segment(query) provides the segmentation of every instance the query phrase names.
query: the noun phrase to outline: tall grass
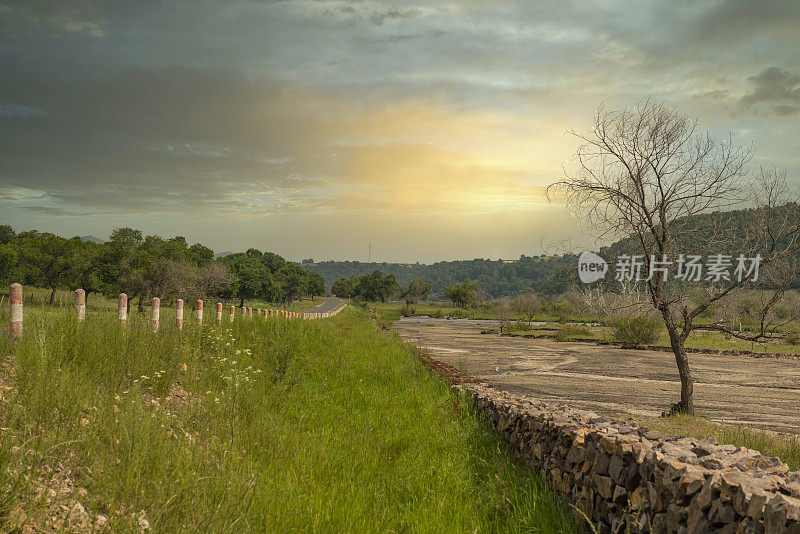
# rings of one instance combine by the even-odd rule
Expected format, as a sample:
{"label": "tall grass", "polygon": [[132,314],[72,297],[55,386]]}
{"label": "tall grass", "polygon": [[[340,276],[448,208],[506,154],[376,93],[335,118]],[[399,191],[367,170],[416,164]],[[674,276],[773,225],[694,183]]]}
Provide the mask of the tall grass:
{"label": "tall grass", "polygon": [[460,404],[443,383],[429,373],[395,338],[376,330],[363,311],[350,308],[335,318],[319,321],[241,319],[220,328],[190,323],[179,333],[164,315],[159,333],[149,332],[147,320],[135,313],[124,331],[108,312],[90,312],[82,325],[69,313],[27,308],[25,336],[12,345],[6,336],[0,342],[3,357],[0,382],[10,387],[0,405],[0,483],[7,490],[0,499],[0,530],[10,529],[8,512],[22,506],[31,522],[50,515],[55,504],[42,496],[68,472],[72,484],[87,490],[80,500],[92,517],[103,513],[113,531],[135,530],[142,510],[155,532],[414,531],[504,531],[571,532],[577,529],[570,515],[533,472],[513,462],[505,445]]}

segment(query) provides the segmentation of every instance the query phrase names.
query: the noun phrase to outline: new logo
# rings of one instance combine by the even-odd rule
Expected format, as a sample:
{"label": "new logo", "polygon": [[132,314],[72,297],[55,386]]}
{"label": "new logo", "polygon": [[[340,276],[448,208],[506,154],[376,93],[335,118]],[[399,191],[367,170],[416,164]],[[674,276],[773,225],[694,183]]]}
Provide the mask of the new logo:
{"label": "new logo", "polygon": [[608,264],[603,258],[596,254],[591,252],[582,252],[578,259],[578,273],[580,281],[587,284],[603,279],[608,270]]}

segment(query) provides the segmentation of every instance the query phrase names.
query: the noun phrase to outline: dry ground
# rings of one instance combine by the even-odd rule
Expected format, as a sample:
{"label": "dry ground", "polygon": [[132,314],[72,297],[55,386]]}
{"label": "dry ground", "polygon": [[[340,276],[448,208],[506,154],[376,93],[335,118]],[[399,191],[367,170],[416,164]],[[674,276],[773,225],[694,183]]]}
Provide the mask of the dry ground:
{"label": "dry ground", "polygon": [[[480,333],[482,329],[496,327],[496,322],[418,318],[402,318],[393,325],[404,339],[426,349],[429,354],[501,389],[533,395],[546,400],[554,400],[612,415],[656,416],[680,397],[680,386],[673,355],[667,352],[623,349],[591,343],[560,342],[550,339],[516,338]],[[767,357],[690,354],[690,362],[695,382],[695,405],[698,413],[718,422],[744,424],[766,429],[793,432],[800,432],[800,358],[791,356]]]}

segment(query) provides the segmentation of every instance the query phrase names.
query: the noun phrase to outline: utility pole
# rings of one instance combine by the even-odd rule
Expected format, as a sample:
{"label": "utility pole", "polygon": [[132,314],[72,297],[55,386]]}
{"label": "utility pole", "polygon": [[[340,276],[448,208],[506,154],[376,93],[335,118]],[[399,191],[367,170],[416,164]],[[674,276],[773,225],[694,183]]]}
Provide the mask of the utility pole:
{"label": "utility pole", "polygon": [[373,243],[369,242],[369,248],[368,263],[370,263],[372,262],[371,257],[372,244]]}

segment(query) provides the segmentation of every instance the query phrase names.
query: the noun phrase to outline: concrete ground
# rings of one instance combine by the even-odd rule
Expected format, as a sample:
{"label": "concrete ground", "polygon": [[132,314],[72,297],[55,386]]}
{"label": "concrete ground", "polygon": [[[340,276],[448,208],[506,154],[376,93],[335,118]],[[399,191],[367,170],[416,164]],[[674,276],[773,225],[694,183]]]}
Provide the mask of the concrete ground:
{"label": "concrete ground", "polygon": [[[559,401],[601,413],[656,416],[680,398],[680,385],[673,353],[624,349],[596,344],[501,336],[494,334],[479,334],[482,329],[496,327],[496,322],[418,318],[396,320],[394,327],[404,339],[426,349],[431,356],[504,390],[532,395],[545,400]],[[800,432],[800,358],[791,356],[767,357],[690,354],[690,364],[695,383],[695,405],[697,413],[719,422],[742,424],[779,431]]]}
{"label": "concrete ground", "polygon": [[323,297],[323,302],[316,307],[306,311],[316,313],[324,313],[333,311],[342,305],[343,300],[337,298]]}

